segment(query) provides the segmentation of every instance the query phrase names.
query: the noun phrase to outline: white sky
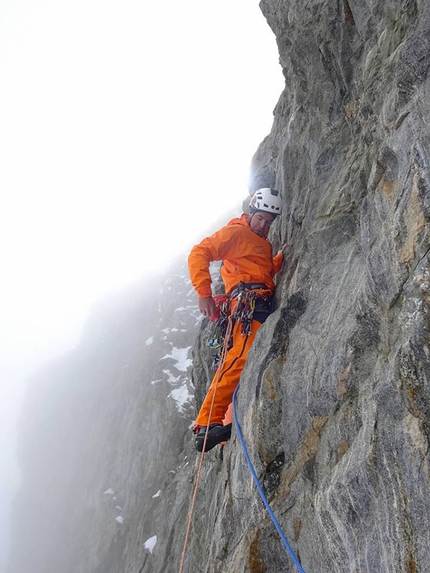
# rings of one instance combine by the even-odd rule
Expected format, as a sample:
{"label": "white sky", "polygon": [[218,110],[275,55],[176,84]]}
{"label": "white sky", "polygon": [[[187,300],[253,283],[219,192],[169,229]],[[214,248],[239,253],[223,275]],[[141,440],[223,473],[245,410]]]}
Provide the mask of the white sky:
{"label": "white sky", "polygon": [[[38,362],[74,343],[81,324],[92,302],[104,292],[120,287],[154,271],[200,239],[212,222],[246,198],[249,162],[260,141],[271,131],[272,111],[284,86],[274,37],[258,7],[258,0],[165,0],[161,2],[123,0],[2,0],[0,7],[0,222],[1,266],[0,299],[0,433],[9,438],[0,457],[0,468],[14,441],[8,432],[14,422],[23,379]],[[16,478],[15,469],[0,478],[8,489]]]}

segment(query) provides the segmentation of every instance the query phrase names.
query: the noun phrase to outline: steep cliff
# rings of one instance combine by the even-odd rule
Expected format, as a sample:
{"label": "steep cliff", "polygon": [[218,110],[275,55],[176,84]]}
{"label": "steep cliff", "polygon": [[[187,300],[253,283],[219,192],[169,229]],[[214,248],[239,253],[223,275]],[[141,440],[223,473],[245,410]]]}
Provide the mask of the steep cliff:
{"label": "steep cliff", "polygon": [[[261,9],[276,36],[286,86],[275,109],[273,128],[253,158],[250,188],[272,185],[281,191],[285,207],[270,236],[275,247],[286,241],[289,247],[283,270],[277,280],[276,310],[260,330],[243,374],[236,408],[250,456],[279,522],[307,573],[429,572],[430,520],[429,470],[430,410],[429,306],[430,300],[429,228],[430,211],[430,3],[411,0],[397,1],[261,0]],[[199,329],[194,297],[182,268],[144,297],[133,291],[93,315],[79,349],[59,364],[48,366],[33,383],[22,426],[24,481],[16,504],[14,546],[9,573],[161,573],[178,571],[198,455],[192,449],[189,427],[195,411],[187,395],[194,390],[198,403],[210,378],[204,328],[194,347],[191,385],[191,347]],[[296,570],[259,499],[235,431],[220,460],[216,449],[205,456],[186,562],[186,573],[271,573]],[[174,301],[166,308],[168,286],[175,292]]]}
{"label": "steep cliff", "polygon": [[[259,332],[242,379],[237,410],[252,458],[276,514],[306,571],[333,572],[429,572],[428,549],[430,545],[428,444],[430,436],[429,361],[429,220],[430,216],[429,123],[430,12],[428,2],[388,2],[262,1],[260,5],[277,39],[286,86],[276,108],[273,129],[254,156],[252,188],[270,184],[282,191],[285,210],[273,233],[273,239],[291,245],[277,292],[278,309]],[[237,440],[232,438],[222,464],[207,465],[196,537],[191,549],[190,572],[267,572],[295,570],[258,499]],[[210,558],[202,564],[203,546],[209,549]]]}

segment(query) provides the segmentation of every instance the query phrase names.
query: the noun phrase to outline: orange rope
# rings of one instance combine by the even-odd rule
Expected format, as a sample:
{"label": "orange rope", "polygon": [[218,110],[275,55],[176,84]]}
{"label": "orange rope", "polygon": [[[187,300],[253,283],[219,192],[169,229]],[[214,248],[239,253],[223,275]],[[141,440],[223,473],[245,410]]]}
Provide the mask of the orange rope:
{"label": "orange rope", "polygon": [[212,400],[209,413],[207,427],[204,439],[203,446],[196,476],[191,505],[188,516],[188,520],[180,566],[179,573],[183,573],[187,548],[192,524],[192,518],[194,513],[198,488],[205,452],[206,445],[208,434],[208,430],[210,423],[216,392],[220,378],[221,371],[225,362],[228,346],[232,331],[233,320],[230,314],[220,362],[217,370]]}

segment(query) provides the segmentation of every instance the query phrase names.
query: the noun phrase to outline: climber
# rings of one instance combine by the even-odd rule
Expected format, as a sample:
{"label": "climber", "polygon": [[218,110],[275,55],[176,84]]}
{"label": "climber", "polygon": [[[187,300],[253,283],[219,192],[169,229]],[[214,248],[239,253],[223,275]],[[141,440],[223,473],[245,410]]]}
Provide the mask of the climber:
{"label": "climber", "polygon": [[[231,403],[234,391],[237,386],[249,351],[258,329],[271,312],[274,287],[273,277],[281,269],[283,261],[283,247],[274,258],[271,243],[266,239],[271,225],[281,210],[281,198],[276,190],[269,188],[263,188],[256,191],[250,200],[249,213],[232,220],[224,227],[192,248],[188,261],[190,277],[198,296],[199,309],[204,316],[210,317],[216,314],[216,304],[212,294],[209,267],[212,261],[222,261],[221,274],[225,289],[231,300],[231,314],[235,320],[225,361],[219,365],[196,420],[193,429],[196,435],[196,450],[202,451],[207,428],[209,426],[205,452],[230,438],[232,423],[223,425],[224,416]],[[208,420],[215,386],[216,392],[210,421]]]}

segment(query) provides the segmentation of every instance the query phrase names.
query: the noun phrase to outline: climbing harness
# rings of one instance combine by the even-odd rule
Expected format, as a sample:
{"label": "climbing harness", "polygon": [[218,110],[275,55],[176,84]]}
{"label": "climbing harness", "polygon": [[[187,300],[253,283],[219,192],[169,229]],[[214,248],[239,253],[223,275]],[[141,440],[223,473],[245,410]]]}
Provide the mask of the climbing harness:
{"label": "climbing harness", "polygon": [[259,299],[268,300],[272,292],[266,289],[264,290],[244,290],[239,292],[233,315],[235,322],[240,322],[242,326],[242,336],[248,336],[251,332],[251,325],[253,320],[257,302]]}
{"label": "climbing harness", "polygon": [[[215,315],[211,317],[211,331],[209,335],[208,342],[209,347],[213,349],[213,355],[212,370],[216,371],[219,366],[226,335],[227,325],[233,307],[233,315],[232,313],[233,324],[240,323],[242,327],[242,335],[246,337],[251,333],[251,326],[258,301],[269,301],[271,298],[271,291],[263,284],[248,284],[240,283],[232,292],[230,295],[219,295],[214,297],[217,310]],[[228,339],[228,351],[231,347],[232,341]]]}
{"label": "climbing harness", "polygon": [[238,384],[233,395],[233,417],[237,434],[240,442],[248,465],[261,498],[277,531],[281,538],[283,544],[295,565],[297,569],[300,573],[306,573],[298,560],[285,536],[277,519],[273,512],[261,486],[250,458],[247,449],[243,436],[240,425],[238,421],[236,406],[236,396],[239,388]]}
{"label": "climbing harness", "polygon": [[210,317],[211,323],[211,329],[208,340],[208,345],[213,351],[213,360],[211,368],[214,373],[220,364],[220,363],[227,331],[231,309],[231,301],[229,295],[216,295],[214,299],[216,306],[216,314]]}

